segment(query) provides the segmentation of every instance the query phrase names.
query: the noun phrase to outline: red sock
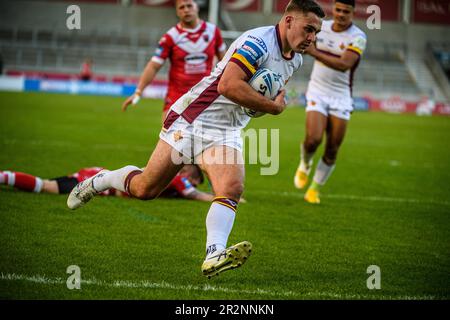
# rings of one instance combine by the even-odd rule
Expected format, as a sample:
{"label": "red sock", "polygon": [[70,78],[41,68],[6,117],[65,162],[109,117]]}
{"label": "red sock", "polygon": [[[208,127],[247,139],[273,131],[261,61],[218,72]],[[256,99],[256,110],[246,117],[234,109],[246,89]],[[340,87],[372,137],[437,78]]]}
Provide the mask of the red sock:
{"label": "red sock", "polygon": [[21,190],[32,192],[40,192],[42,188],[42,183],[43,185],[42,179],[31,175],[19,172],[4,172],[6,175],[5,184],[13,186]]}

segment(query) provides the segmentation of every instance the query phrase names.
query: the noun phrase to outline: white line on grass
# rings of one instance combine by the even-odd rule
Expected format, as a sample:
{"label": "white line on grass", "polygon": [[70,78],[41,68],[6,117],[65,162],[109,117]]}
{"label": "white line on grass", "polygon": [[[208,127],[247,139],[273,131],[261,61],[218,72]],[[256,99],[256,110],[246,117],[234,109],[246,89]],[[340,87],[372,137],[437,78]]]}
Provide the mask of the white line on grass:
{"label": "white line on grass", "polygon": [[[235,294],[242,294],[266,296],[274,296],[287,299],[295,297],[303,297],[307,299],[311,297],[320,297],[345,300],[362,299],[381,299],[386,300],[390,299],[397,300],[432,300],[437,298],[431,295],[419,296],[391,296],[372,294],[345,294],[325,292],[310,292],[278,291],[273,291],[257,288],[253,290],[241,290],[211,285],[207,284],[203,285],[178,285],[169,283],[164,281],[158,282],[153,282],[145,280],[136,282],[123,280],[119,280],[110,282],[94,279],[90,280],[81,280],[81,285],[90,285],[103,287],[120,288],[160,289],[191,291],[208,291]],[[47,285],[66,285],[66,280],[59,278],[50,278],[45,276],[39,275],[30,276],[12,273],[0,273],[0,280],[11,281],[23,281]]]}
{"label": "white line on grass", "polygon": [[[355,200],[369,201],[382,202],[396,202],[403,203],[426,204],[432,204],[450,206],[450,201],[440,201],[431,199],[427,200],[428,199],[403,198],[390,197],[374,196],[362,196],[354,195],[332,194],[322,194],[321,197],[326,198],[336,199]],[[296,197],[303,198],[304,194],[303,192],[289,192],[285,191],[279,192],[273,191],[259,190],[255,190],[251,193],[262,194],[266,194],[283,196]]]}

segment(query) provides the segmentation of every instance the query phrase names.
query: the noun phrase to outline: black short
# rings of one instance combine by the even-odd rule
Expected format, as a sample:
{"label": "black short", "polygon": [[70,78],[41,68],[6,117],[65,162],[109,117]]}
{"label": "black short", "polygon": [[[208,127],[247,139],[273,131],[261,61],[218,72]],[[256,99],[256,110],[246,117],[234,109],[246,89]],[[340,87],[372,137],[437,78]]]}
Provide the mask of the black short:
{"label": "black short", "polygon": [[51,179],[52,180],[56,181],[58,186],[59,192],[59,194],[66,194],[70,193],[73,188],[78,184],[78,182],[77,178],[73,177],[65,176],[63,177],[59,177]]}

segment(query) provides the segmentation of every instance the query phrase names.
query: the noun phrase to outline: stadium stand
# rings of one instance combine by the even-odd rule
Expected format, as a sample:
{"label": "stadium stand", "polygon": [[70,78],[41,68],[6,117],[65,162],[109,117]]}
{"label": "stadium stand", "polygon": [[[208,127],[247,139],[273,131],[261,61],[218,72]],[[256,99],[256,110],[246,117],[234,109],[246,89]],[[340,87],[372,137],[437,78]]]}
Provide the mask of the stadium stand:
{"label": "stadium stand", "polygon": [[426,58],[427,64],[430,70],[437,81],[449,101],[450,99],[450,43],[428,43],[427,47]]}
{"label": "stadium stand", "polygon": [[[68,77],[75,77],[79,72],[82,61],[85,57],[92,57],[95,79],[114,81],[125,79],[134,83],[153,52],[160,37],[175,20],[172,8],[158,8],[133,5],[129,7],[110,3],[82,3],[81,7],[86,21],[81,30],[67,30],[64,23],[67,16],[64,10],[69,3],[62,1],[4,1],[0,6],[0,51],[3,55],[5,72],[11,74],[21,72],[41,72],[50,77]],[[382,36],[375,30],[368,30],[362,21],[356,21],[359,26],[365,28],[369,39],[367,50],[357,72],[354,85],[354,94],[361,96],[369,95],[381,98],[397,95],[413,98],[417,98],[433,89],[438,100],[450,100],[442,80],[436,80],[436,72],[429,71],[431,67],[426,59],[427,55],[425,39],[444,37],[432,27],[426,26],[413,27],[421,32],[412,31],[404,37],[399,37],[405,29],[402,22],[387,22]],[[234,21],[235,26],[244,30],[255,26],[271,24],[280,16],[276,13],[262,14],[245,12],[245,20],[242,12],[229,12],[228,18]],[[292,84],[304,90],[312,67],[312,60],[307,57],[302,72],[298,73]],[[47,7],[47,15],[32,18],[28,11],[41,9]],[[435,57],[447,57],[447,60],[441,58],[438,66],[444,71],[446,61],[448,68],[448,55],[442,54],[435,50]],[[166,65],[159,77],[164,78],[167,71]],[[30,9],[26,12],[21,12],[26,7]],[[225,40],[229,43],[234,39],[229,38]]]}

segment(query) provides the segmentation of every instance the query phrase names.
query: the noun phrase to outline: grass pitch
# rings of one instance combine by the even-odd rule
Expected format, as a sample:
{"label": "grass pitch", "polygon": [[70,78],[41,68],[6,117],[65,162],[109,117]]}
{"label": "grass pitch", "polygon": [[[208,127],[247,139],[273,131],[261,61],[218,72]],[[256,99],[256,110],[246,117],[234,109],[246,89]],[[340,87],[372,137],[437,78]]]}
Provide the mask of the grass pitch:
{"label": "grass pitch", "polygon": [[[98,197],[87,206],[74,212],[66,208],[66,195],[29,194],[0,186],[0,298],[29,299],[450,299],[450,118],[355,112],[349,126],[348,133],[339,155],[336,170],[323,190],[322,205],[308,205],[293,185],[293,176],[299,160],[299,141],[304,137],[304,109],[291,107],[278,117],[268,116],[252,120],[250,128],[280,128],[280,167],[277,176],[260,176],[261,165],[247,165],[245,197],[249,202],[240,206],[228,244],[248,240],[254,244],[254,254],[243,267],[208,280],[201,275],[200,268],[203,259],[206,233],[204,220],[210,204],[184,200],[159,199],[152,202]],[[145,100],[125,113],[120,112],[121,98],[22,93],[0,93],[0,168],[27,172],[45,178],[69,174],[83,167],[96,165],[114,169],[130,164],[144,167],[157,140],[160,127],[161,101]],[[81,268],[81,290],[68,290],[66,268],[74,264]],[[367,289],[367,267],[377,264],[381,271],[381,290]]]}

